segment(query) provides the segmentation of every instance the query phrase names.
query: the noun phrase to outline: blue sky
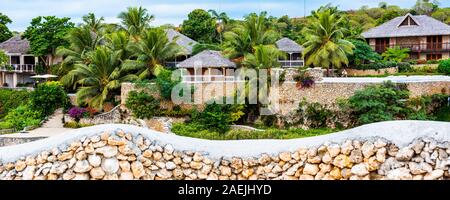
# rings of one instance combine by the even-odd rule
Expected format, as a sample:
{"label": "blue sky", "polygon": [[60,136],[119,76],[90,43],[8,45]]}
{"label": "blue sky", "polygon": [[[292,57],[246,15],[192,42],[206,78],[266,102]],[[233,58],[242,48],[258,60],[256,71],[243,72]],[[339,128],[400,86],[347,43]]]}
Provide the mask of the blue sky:
{"label": "blue sky", "polygon": [[[71,17],[73,22],[80,23],[82,15],[92,12],[99,16],[104,16],[107,22],[118,22],[117,14],[130,6],[142,6],[148,9],[151,14],[155,15],[155,20],[152,25],[170,24],[179,25],[186,18],[188,13],[195,8],[212,9],[227,12],[230,17],[237,18],[241,18],[246,14],[252,12],[258,12],[264,10],[268,11],[270,15],[277,16],[288,15],[293,17],[304,15],[304,5],[303,0],[0,0],[0,12],[9,16],[14,22],[8,26],[11,30],[20,31],[25,30],[32,18],[38,16],[55,15],[59,17]],[[357,9],[364,5],[377,6],[382,0],[306,0],[306,13],[330,2],[342,9]],[[390,4],[398,5],[407,8],[411,7],[415,4],[416,0],[383,0]],[[440,0],[442,7],[450,7],[450,0]]]}

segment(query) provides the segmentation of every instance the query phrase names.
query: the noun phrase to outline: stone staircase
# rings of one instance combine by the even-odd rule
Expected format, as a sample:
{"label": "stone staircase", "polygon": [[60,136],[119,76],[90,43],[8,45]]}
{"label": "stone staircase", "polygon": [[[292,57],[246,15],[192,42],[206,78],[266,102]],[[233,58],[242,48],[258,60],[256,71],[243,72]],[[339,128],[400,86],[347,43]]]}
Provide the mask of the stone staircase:
{"label": "stone staircase", "polygon": [[62,117],[63,119],[63,111],[60,107],[60,109],[58,109],[50,116],[49,116],[47,121],[42,124],[41,128],[63,128]]}

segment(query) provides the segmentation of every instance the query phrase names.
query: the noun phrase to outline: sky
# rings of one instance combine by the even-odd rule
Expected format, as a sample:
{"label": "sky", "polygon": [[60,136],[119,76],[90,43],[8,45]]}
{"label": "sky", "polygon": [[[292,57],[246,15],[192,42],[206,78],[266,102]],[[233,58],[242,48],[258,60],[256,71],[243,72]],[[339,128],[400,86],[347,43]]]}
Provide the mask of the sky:
{"label": "sky", "polygon": [[[304,10],[308,14],[322,5],[330,3],[344,10],[361,8],[364,4],[374,8],[378,3],[383,1],[406,8],[410,8],[415,4],[416,0],[0,0],[0,13],[5,14],[11,18],[13,23],[8,25],[9,29],[15,31],[24,31],[34,17],[43,16],[54,15],[58,17],[70,17],[72,22],[80,23],[82,16],[90,12],[94,13],[98,16],[103,16],[106,22],[111,23],[119,22],[117,15],[128,7],[133,6],[144,6],[155,18],[151,25],[172,24],[176,26],[180,24],[187,18],[187,14],[194,9],[201,8],[206,10],[211,9],[221,12],[225,12],[232,18],[240,19],[245,15],[252,12],[268,11],[269,15],[276,16],[288,15],[292,17],[299,17],[304,15]],[[440,6],[445,7],[450,7],[450,0],[440,0]]]}

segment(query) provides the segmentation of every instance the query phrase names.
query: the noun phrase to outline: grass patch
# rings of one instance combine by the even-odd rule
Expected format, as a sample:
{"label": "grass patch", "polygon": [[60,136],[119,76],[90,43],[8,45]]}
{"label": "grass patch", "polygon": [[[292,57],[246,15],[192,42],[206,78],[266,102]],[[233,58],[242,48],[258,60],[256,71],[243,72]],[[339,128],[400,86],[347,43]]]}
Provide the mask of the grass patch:
{"label": "grass patch", "polygon": [[305,130],[298,128],[294,128],[283,130],[272,128],[262,131],[235,130],[231,130],[224,133],[215,132],[213,131],[203,130],[199,124],[191,123],[187,124],[183,123],[174,123],[172,127],[172,132],[178,135],[183,136],[197,138],[213,140],[232,140],[255,139],[289,139],[309,137],[323,135],[339,131],[340,130],[326,128]]}

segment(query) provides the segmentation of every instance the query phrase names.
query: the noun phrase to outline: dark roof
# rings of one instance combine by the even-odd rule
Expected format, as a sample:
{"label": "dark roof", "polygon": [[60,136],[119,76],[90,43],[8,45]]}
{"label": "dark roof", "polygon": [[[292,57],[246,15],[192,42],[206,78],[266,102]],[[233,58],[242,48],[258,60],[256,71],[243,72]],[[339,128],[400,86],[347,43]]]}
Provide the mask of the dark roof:
{"label": "dark roof", "polygon": [[276,42],[276,45],[278,49],[284,52],[290,52],[288,53],[297,52],[301,52],[303,51],[303,47],[294,41],[288,38],[282,38]]}
{"label": "dark roof", "polygon": [[214,68],[222,68],[220,67],[234,68],[236,67],[235,63],[226,58],[218,51],[209,50],[205,50],[201,52],[192,57],[185,60],[177,65],[178,68],[192,68],[196,67],[209,68],[207,67]]}
{"label": "dark roof", "polygon": [[30,49],[30,45],[28,40],[24,39],[21,39],[21,36],[17,35],[16,35],[0,44],[0,49],[1,49],[8,53],[13,54],[26,54],[28,53]]}
{"label": "dark roof", "polygon": [[192,49],[195,44],[197,44],[197,42],[186,36],[172,29],[166,29],[166,33],[169,40],[169,41],[173,41],[174,38],[177,37],[176,43],[183,48],[184,54],[189,55],[193,54],[192,53]]}
{"label": "dark roof", "polygon": [[[424,15],[419,15],[415,16],[408,13],[407,15],[398,17],[391,20],[379,26],[373,28],[363,33],[362,36],[366,38],[397,37],[421,36],[440,35],[450,35],[450,26],[440,21],[428,16]],[[409,17],[415,21],[418,25],[409,25],[401,26],[402,22],[408,19]]]}

